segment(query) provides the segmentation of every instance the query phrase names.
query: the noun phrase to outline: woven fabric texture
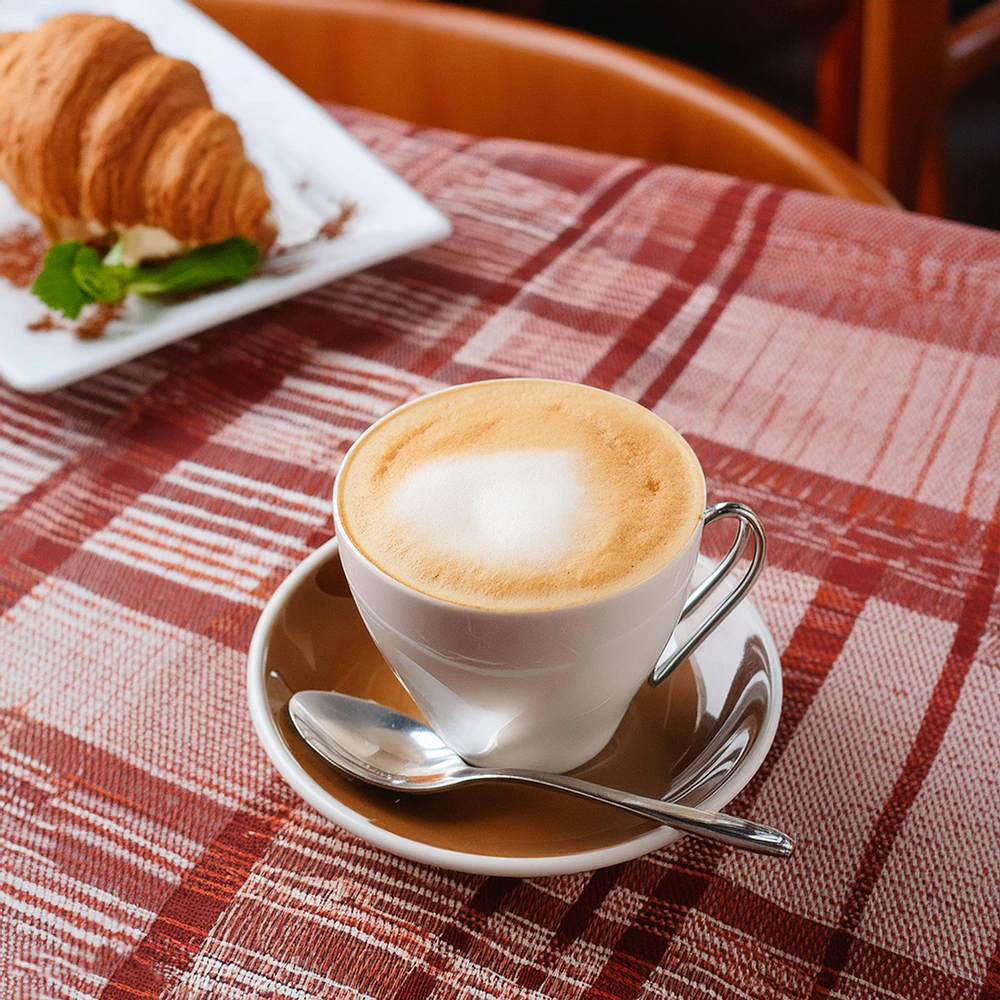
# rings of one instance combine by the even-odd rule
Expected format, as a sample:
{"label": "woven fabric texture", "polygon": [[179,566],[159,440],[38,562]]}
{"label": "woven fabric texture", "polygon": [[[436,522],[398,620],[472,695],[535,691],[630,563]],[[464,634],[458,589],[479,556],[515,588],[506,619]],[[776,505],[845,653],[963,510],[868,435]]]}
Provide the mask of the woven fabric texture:
{"label": "woven fabric texture", "polygon": [[[30,398],[0,386],[0,998],[524,998],[1000,998],[1000,234],[679,168],[508,140],[479,140],[334,108],[357,136],[452,219],[455,235],[437,245],[199,335],[51,395]],[[743,500],[758,510],[770,533],[770,561],[753,595],[781,650],[786,697],[774,749],[732,809],[793,833],[798,852],[784,863],[685,838],[658,854],[594,873],[528,881],[461,875],[408,862],[371,848],[314,813],[276,775],[253,736],[243,693],[245,655],[256,618],[278,583],[332,531],[327,500],[339,461],[358,432],[400,402],[451,383],[505,375],[551,376],[594,384],[640,401],[683,431],[703,460],[711,496]]]}

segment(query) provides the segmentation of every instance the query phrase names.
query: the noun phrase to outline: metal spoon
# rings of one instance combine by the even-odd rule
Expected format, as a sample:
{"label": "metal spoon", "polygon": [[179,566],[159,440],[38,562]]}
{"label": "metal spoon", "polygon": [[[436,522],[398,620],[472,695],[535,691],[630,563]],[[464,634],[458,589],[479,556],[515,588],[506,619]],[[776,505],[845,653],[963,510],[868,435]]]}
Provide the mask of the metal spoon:
{"label": "metal spoon", "polygon": [[786,857],[793,851],[793,841],[784,833],[740,818],[640,796],[588,782],[572,776],[517,769],[487,769],[469,765],[443,742],[435,731],[409,717],[374,702],[333,692],[307,691],[295,693],[288,704],[292,722],[307,744],[328,762],[364,782],[406,793],[432,793],[472,783],[497,780],[524,782],[571,793],[616,806],[684,832],[764,854]]}

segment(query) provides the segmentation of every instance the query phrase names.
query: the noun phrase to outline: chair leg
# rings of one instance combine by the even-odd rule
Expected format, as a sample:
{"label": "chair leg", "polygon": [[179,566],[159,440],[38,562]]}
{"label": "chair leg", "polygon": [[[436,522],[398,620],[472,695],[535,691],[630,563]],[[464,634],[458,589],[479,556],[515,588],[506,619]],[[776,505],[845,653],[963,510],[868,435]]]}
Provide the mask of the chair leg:
{"label": "chair leg", "polygon": [[908,207],[916,207],[924,160],[933,135],[940,133],[944,102],[944,74],[948,19],[948,0],[909,0],[905,3],[864,0],[860,104],[858,130],[858,161]]}
{"label": "chair leg", "polygon": [[928,139],[921,162],[915,206],[916,210],[923,213],[940,217],[948,217],[948,202],[946,178],[946,159],[942,131],[940,127],[933,130]]}
{"label": "chair leg", "polygon": [[828,35],[817,60],[815,80],[815,105],[814,122],[816,130],[853,159],[856,154],[860,85],[862,33],[862,0],[849,0],[843,17]]}

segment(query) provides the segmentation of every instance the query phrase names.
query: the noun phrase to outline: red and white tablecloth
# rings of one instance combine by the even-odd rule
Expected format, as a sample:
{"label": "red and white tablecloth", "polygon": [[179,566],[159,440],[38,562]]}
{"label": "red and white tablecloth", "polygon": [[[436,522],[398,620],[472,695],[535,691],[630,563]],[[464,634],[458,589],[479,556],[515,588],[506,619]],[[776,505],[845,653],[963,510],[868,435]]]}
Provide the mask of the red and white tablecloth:
{"label": "red and white tablecloth", "polygon": [[[0,998],[523,998],[1000,997],[1000,234],[674,167],[506,140],[479,140],[338,109],[356,135],[454,220],[455,235],[441,244],[192,338],[47,397],[0,393]],[[797,855],[782,863],[687,838],[658,854],[596,873],[527,881],[459,875],[377,852],[320,817],[278,778],[252,734],[243,692],[244,656],[260,608],[292,567],[332,533],[327,501],[337,464],[355,435],[394,405],[450,382],[528,373],[583,381],[641,401],[686,433],[707,468],[710,496],[744,500],[760,512],[771,536],[770,560],[754,596],[782,651],[786,699],[773,752],[733,808],[795,834]]]}

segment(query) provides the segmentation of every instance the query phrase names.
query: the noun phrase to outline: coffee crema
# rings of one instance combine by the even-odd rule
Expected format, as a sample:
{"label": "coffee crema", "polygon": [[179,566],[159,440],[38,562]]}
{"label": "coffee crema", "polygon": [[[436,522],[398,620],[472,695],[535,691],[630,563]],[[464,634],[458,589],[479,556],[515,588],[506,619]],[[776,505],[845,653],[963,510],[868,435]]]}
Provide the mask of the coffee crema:
{"label": "coffee crema", "polygon": [[690,539],[704,510],[704,480],[693,450],[675,430],[640,405],[592,387],[547,380],[513,379],[474,383],[423,398],[388,415],[368,432],[348,457],[339,477],[337,504],[341,525],[358,550],[390,577],[429,596],[465,606],[500,611],[540,610],[569,606],[608,596],[649,578],[673,559]]}

